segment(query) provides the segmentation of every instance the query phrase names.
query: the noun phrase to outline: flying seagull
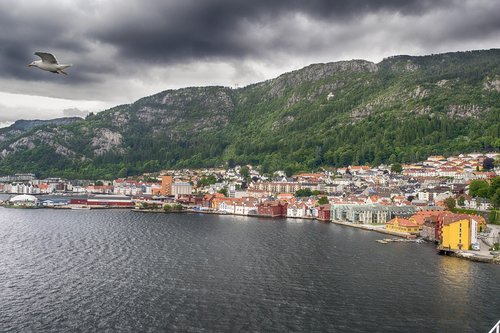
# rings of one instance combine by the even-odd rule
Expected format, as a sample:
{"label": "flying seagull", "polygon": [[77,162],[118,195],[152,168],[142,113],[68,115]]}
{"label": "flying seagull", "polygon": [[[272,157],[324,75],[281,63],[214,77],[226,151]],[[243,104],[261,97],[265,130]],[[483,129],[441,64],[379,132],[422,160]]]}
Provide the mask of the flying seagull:
{"label": "flying seagull", "polygon": [[34,54],[40,57],[42,60],[37,60],[28,65],[28,67],[37,67],[40,69],[54,73],[58,74],[61,73],[66,75],[68,74],[63,70],[73,65],[68,64],[59,64],[56,59],[55,56],[50,53],[42,52],[35,52]]}

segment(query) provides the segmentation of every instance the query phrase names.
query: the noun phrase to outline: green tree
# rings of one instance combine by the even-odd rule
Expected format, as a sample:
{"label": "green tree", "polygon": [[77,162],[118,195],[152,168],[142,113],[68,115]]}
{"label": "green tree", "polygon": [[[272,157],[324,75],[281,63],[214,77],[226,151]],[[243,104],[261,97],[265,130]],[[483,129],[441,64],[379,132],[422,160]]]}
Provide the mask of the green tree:
{"label": "green tree", "polygon": [[461,207],[463,207],[465,204],[465,200],[464,196],[460,196],[457,201],[457,205]]}
{"label": "green tree", "polygon": [[493,196],[490,198],[492,206],[497,209],[500,208],[500,188],[498,188]]}
{"label": "green tree", "polygon": [[500,177],[496,177],[490,180],[490,186],[489,190],[490,194],[489,197],[491,198],[500,188]]}
{"label": "green tree", "polygon": [[166,204],[163,206],[163,210],[166,212],[170,212],[172,210],[172,206],[168,204]]}
{"label": "green tree", "polygon": [[444,200],[444,203],[448,210],[453,210],[456,206],[456,201],[453,197],[449,197]]}
{"label": "green tree", "polygon": [[323,196],[319,198],[318,203],[320,205],[328,204],[329,202],[328,198],[325,196]]}
{"label": "green tree", "polygon": [[488,182],[481,180],[474,180],[470,182],[469,187],[469,195],[473,197],[478,197],[487,198],[489,193],[489,189],[490,187],[488,183]]}
{"label": "green tree", "polygon": [[227,163],[227,167],[230,168],[234,168],[236,165],[235,160],[233,158],[229,158],[231,159],[228,159]]}
{"label": "green tree", "polygon": [[221,194],[222,194],[226,197],[228,196],[227,187],[224,187],[217,192]]}
{"label": "green tree", "polygon": [[494,224],[498,224],[500,221],[500,211],[496,210],[490,210],[488,218],[488,222]]}
{"label": "green tree", "polygon": [[494,162],[495,162],[493,158],[485,158],[483,161],[483,170],[487,170],[488,171],[493,169],[494,167]]}
{"label": "green tree", "polygon": [[240,174],[244,179],[248,179],[250,175],[250,171],[248,167],[246,166],[242,166],[240,169]]}
{"label": "green tree", "polygon": [[308,197],[312,195],[312,193],[311,189],[307,188],[303,189],[301,189],[295,192],[295,197]]}
{"label": "green tree", "polygon": [[402,170],[402,165],[399,163],[395,163],[391,165],[391,172],[394,173],[401,173],[403,169]]}
{"label": "green tree", "polygon": [[158,160],[148,160],[143,166],[143,171],[146,172],[152,172],[160,170],[160,164]]}
{"label": "green tree", "polygon": [[213,175],[209,175],[208,177],[204,177],[197,181],[197,186],[199,187],[203,187],[208,185],[215,184],[217,181],[216,177]]}

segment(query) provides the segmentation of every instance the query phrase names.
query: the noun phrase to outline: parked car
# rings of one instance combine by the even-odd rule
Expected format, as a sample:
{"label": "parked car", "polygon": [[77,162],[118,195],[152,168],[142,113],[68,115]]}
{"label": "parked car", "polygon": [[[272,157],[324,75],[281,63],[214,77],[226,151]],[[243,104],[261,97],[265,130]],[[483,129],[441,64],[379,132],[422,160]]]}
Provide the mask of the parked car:
{"label": "parked car", "polygon": [[471,245],[471,249],[475,251],[480,251],[480,245],[477,243],[472,243]]}

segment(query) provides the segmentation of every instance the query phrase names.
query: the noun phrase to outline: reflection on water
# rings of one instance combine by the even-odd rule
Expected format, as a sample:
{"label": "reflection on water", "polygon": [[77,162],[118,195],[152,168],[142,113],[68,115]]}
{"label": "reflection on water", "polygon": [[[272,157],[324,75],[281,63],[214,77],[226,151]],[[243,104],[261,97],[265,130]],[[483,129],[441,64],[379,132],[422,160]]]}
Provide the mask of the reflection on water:
{"label": "reflection on water", "polygon": [[480,264],[436,255],[432,245],[394,243],[383,245],[375,242],[379,234],[306,220],[266,219],[195,214],[139,214],[124,210],[80,211],[0,209],[0,331],[131,331],[249,331],[416,332],[455,332],[486,331],[498,320],[499,296],[500,266]]}

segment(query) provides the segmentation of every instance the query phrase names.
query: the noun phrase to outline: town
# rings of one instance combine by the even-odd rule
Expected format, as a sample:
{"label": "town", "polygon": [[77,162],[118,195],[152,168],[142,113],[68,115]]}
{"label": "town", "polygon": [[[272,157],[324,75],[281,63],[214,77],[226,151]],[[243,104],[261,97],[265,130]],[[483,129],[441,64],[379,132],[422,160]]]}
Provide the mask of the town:
{"label": "town", "polygon": [[[494,201],[471,192],[471,183],[497,183],[500,170],[496,162],[500,153],[482,154],[477,153],[449,157],[432,156],[421,162],[413,164],[371,167],[367,166],[356,166],[291,175],[282,170],[266,176],[259,173],[259,169],[250,165],[196,170],[165,170],[156,174],[146,174],[141,177],[94,181],[68,180],[54,178],[39,180],[32,174],[18,174],[0,178],[0,192],[11,194],[11,198],[3,203],[7,207],[40,207],[81,209],[102,208],[130,208],[142,212],[189,212],[251,216],[311,219],[348,225],[410,239],[417,237],[436,242],[440,251],[453,253],[471,250],[480,252],[486,256],[498,257],[500,238],[497,213],[498,205],[498,194]],[[384,239],[380,243],[387,243],[392,239]]]}

